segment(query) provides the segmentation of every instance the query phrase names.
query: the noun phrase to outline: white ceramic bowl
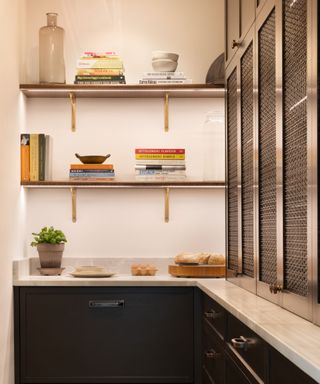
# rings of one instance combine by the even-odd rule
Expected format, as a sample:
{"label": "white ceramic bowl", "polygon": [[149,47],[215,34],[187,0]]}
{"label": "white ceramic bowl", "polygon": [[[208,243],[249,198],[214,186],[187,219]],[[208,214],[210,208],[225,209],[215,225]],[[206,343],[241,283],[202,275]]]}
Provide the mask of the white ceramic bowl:
{"label": "white ceramic bowl", "polygon": [[178,54],[164,51],[153,51],[152,54],[152,58],[153,60],[162,59],[169,59],[174,61],[178,61],[179,56]]}
{"label": "white ceramic bowl", "polygon": [[152,66],[154,71],[158,72],[173,72],[176,70],[178,63],[175,61],[168,59],[159,59],[155,60],[152,60]]}

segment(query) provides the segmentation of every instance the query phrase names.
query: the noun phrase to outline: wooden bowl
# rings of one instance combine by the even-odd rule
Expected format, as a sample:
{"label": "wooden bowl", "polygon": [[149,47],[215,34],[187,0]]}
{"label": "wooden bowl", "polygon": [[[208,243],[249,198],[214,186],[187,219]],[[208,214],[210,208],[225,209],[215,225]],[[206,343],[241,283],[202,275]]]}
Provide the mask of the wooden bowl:
{"label": "wooden bowl", "polygon": [[111,154],[105,155],[107,156],[92,155],[80,156],[80,155],[76,153],[75,156],[84,164],[102,164],[105,160],[111,156]]}

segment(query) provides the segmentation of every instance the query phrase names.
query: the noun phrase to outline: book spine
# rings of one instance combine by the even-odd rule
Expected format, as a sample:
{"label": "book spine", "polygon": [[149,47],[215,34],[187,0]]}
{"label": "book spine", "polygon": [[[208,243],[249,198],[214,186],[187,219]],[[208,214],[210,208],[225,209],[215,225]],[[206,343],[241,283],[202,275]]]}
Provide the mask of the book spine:
{"label": "book spine", "polygon": [[97,178],[104,178],[113,177],[115,176],[115,172],[105,173],[91,172],[93,173],[88,172],[84,172],[82,173],[71,173],[68,175],[72,178],[79,178],[83,177],[90,178],[90,177]]}
{"label": "book spine", "polygon": [[135,174],[138,175],[168,175],[172,176],[174,175],[178,175],[180,176],[185,175],[185,171],[181,170],[170,171],[166,171],[153,169],[146,169],[144,170],[136,170]]}
{"label": "book spine", "polygon": [[117,81],[106,80],[102,81],[74,81],[74,84],[79,84],[86,85],[84,84],[91,85],[108,85],[125,84],[127,83],[123,80]]}
{"label": "book spine", "polygon": [[143,75],[143,77],[162,76],[177,76],[184,77],[184,72],[144,72]]}
{"label": "book spine", "polygon": [[71,170],[90,170],[88,169],[95,170],[113,170],[113,164],[71,164],[70,167]]}
{"label": "book spine", "polygon": [[39,135],[37,134],[30,134],[30,181],[39,181]]}
{"label": "book spine", "polygon": [[93,181],[101,182],[113,179],[115,177],[113,176],[109,176],[107,177],[71,177],[68,179],[75,181],[86,181],[95,182]]}
{"label": "book spine", "polygon": [[114,170],[112,169],[107,169],[103,170],[97,169],[70,169],[69,173],[72,174],[82,174],[89,173],[87,174],[94,173],[101,174],[101,175],[105,174],[107,175],[111,173],[114,173]]}
{"label": "book spine", "polygon": [[21,173],[21,178],[20,176],[21,181],[30,181],[30,135],[28,134],[21,134],[20,139],[20,153]]}
{"label": "book spine", "polygon": [[51,140],[49,135],[45,135],[45,180],[51,180],[52,176],[51,167],[52,164],[51,159]]}
{"label": "book spine", "polygon": [[136,154],[185,154],[185,149],[179,148],[180,149],[172,148],[136,148],[135,151]]}
{"label": "book spine", "polygon": [[109,69],[123,69],[123,64],[121,60],[114,59],[112,60],[108,59],[102,60],[104,59],[92,60],[88,59],[86,60],[78,60],[77,63],[77,67],[78,69],[87,68],[91,68],[98,69],[96,68]]}
{"label": "book spine", "polygon": [[45,179],[45,161],[46,157],[45,150],[46,152],[45,135],[43,134],[39,134],[39,139],[38,137],[39,143],[39,179],[40,181],[44,181]]}
{"label": "book spine", "polygon": [[135,169],[139,170],[140,169],[148,169],[153,170],[151,169],[158,170],[184,170],[186,169],[185,165],[180,165],[182,166],[176,165],[169,166],[165,165],[159,165],[153,164],[155,165],[137,165],[136,164]]}
{"label": "book spine", "polygon": [[139,84],[151,84],[149,85],[156,84],[192,84],[192,80],[190,79],[187,79],[183,80],[141,80],[140,79]]}
{"label": "book spine", "polygon": [[77,76],[118,76],[123,75],[123,70],[121,69],[97,69],[91,68],[93,69],[87,68],[89,69],[78,69],[76,73]]}
{"label": "book spine", "polygon": [[150,159],[146,159],[148,160],[136,160],[136,165],[152,165],[156,164],[157,165],[181,165],[185,164],[185,160],[183,159],[174,160],[166,159],[160,159],[156,160]]}
{"label": "book spine", "polygon": [[107,80],[116,81],[125,80],[125,77],[122,75],[117,76],[111,75],[106,76],[104,75],[93,76],[83,75],[76,75],[75,79],[77,80],[75,81],[103,81]]}
{"label": "book spine", "polygon": [[145,159],[143,160],[154,159],[160,159],[158,160],[171,159],[175,160],[179,159],[184,160],[185,158],[185,154],[136,154],[135,157],[138,160]]}

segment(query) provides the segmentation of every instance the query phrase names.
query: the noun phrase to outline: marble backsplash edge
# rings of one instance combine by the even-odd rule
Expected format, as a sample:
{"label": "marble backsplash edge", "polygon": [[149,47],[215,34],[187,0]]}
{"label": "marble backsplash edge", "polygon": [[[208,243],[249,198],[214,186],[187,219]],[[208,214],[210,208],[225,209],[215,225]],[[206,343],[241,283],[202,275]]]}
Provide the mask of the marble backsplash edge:
{"label": "marble backsplash edge", "polygon": [[[159,275],[168,274],[168,265],[174,263],[173,258],[100,258],[83,258],[67,257],[62,259],[62,267],[65,269],[61,275],[65,275],[73,271],[77,267],[84,265],[93,265],[102,266],[109,272],[124,274],[131,274],[131,264],[147,264],[154,265],[157,269],[157,274]],[[35,257],[33,258],[25,259],[30,261],[28,271],[24,268],[20,270],[20,265],[19,267],[18,274],[31,275],[40,275],[38,268],[40,267],[39,258]]]}

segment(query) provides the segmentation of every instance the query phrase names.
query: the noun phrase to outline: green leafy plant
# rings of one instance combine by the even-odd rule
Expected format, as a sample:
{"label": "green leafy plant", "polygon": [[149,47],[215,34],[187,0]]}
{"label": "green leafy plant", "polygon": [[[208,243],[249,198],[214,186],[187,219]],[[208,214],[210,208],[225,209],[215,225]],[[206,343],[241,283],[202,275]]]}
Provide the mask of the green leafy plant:
{"label": "green leafy plant", "polygon": [[36,246],[41,243],[56,244],[66,243],[68,241],[67,240],[64,234],[61,230],[57,230],[55,229],[51,226],[52,227],[43,227],[39,233],[31,233],[34,237],[34,241],[31,242],[31,246]]}

